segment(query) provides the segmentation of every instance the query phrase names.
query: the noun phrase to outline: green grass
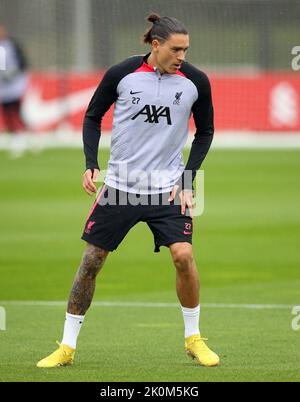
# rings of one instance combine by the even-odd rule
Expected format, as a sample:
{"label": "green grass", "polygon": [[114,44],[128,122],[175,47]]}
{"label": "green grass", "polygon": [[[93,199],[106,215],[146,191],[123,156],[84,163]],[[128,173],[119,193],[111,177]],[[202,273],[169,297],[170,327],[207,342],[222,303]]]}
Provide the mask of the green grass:
{"label": "green grass", "polygon": [[[90,309],[79,340],[76,363],[73,367],[57,370],[39,370],[35,368],[36,361],[54,349],[54,341],[61,338],[65,307],[59,306],[21,306],[1,303],[7,310],[7,331],[0,331],[0,381],[286,381],[299,381],[300,333],[291,330],[291,308],[263,310],[229,309],[203,307],[201,315],[202,332],[210,339],[209,343],[221,356],[223,366],[213,369],[199,368],[185,356],[183,349],[183,321],[179,308],[103,307],[95,306]],[[205,164],[205,214],[196,218],[194,236],[194,252],[202,283],[202,303],[272,304],[300,305],[299,247],[300,227],[300,190],[299,185],[300,151],[212,151]],[[83,159],[79,150],[55,150],[11,160],[7,153],[0,153],[0,300],[66,300],[85,244],[80,240],[83,224],[93,201],[80,190]],[[110,255],[99,277],[94,300],[157,302],[177,302],[175,290],[175,271],[172,265],[168,249],[162,248],[159,254],[153,253],[153,240],[151,231],[141,223],[132,229],[117,250]],[[106,168],[108,152],[101,151],[101,168]]]}

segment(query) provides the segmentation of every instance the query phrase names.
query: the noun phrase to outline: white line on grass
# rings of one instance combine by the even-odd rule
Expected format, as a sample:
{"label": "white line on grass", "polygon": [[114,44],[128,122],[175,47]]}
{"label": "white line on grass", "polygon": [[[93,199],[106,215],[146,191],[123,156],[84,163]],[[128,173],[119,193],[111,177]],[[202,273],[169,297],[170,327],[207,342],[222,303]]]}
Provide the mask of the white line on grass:
{"label": "white line on grass", "polygon": [[[217,131],[211,148],[226,149],[287,149],[294,150],[300,148],[300,133],[295,133],[283,132],[275,134],[271,132],[262,133],[247,131]],[[43,133],[39,135],[28,133],[21,133],[14,137],[4,133],[0,137],[0,150],[7,150],[11,151],[13,156],[21,156],[23,152],[30,151],[38,152],[45,149],[74,148],[82,149],[82,143],[81,132],[63,130],[55,132]],[[111,140],[111,132],[107,131],[102,131],[100,142],[100,147],[105,149],[110,148]],[[191,132],[184,147],[189,149],[194,137]]]}
{"label": "white line on grass", "polygon": [[[91,306],[98,307],[123,307],[160,308],[164,307],[169,308],[179,308],[179,303],[150,302],[135,302],[115,301],[117,302],[109,301],[94,301]],[[256,310],[285,309],[287,310],[292,308],[292,305],[274,304],[228,304],[208,303],[204,303],[200,306],[204,308],[227,309],[245,309]],[[27,307],[25,306],[34,307],[63,307],[67,305],[67,301],[0,301],[0,305],[16,306]]]}

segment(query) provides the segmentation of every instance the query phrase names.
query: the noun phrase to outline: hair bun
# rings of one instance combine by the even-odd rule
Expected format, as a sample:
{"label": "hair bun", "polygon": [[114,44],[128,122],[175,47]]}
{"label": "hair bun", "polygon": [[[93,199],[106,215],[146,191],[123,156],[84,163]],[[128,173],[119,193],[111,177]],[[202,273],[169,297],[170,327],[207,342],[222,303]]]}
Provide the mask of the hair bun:
{"label": "hair bun", "polygon": [[158,14],[153,13],[151,14],[147,17],[147,19],[148,21],[154,23],[152,24],[159,22],[161,18]]}

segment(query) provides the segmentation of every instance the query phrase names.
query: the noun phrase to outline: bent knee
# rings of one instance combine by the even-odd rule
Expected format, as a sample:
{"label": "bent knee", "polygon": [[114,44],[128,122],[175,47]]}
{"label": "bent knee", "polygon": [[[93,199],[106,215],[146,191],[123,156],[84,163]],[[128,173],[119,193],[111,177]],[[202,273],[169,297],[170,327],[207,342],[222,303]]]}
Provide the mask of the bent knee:
{"label": "bent knee", "polygon": [[178,269],[182,271],[185,271],[189,269],[193,266],[194,260],[193,255],[191,252],[187,251],[178,251],[173,254],[173,260],[176,267]]}
{"label": "bent knee", "polygon": [[96,276],[103,265],[107,256],[109,252],[109,251],[100,248],[89,243],[88,243],[85,251],[83,257],[82,263],[80,269],[81,276],[82,275],[92,278]]}

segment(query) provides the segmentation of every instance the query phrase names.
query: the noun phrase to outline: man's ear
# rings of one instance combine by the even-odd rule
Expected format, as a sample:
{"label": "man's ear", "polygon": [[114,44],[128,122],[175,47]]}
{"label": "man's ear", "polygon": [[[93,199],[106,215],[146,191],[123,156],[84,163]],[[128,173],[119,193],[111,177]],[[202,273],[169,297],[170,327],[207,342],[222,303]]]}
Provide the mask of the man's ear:
{"label": "man's ear", "polygon": [[153,39],[152,44],[153,51],[154,49],[156,51],[159,45],[159,41],[157,39]]}

